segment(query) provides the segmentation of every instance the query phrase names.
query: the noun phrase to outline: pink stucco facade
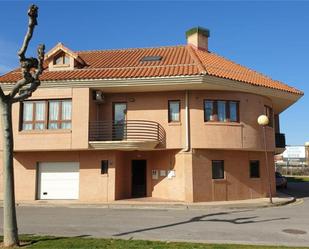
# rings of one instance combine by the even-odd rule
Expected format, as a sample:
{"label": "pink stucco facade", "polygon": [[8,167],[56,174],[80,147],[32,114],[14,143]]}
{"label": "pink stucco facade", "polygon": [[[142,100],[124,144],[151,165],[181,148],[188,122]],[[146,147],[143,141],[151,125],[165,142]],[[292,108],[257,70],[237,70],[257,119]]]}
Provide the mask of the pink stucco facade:
{"label": "pink stucco facade", "polygon": [[[189,91],[186,99],[186,91],[180,90],[173,91],[105,93],[105,103],[97,104],[92,97],[92,88],[60,88],[58,89],[39,89],[31,99],[72,99],[72,130],[58,130],[24,131],[20,130],[20,104],[14,104],[13,113],[14,134],[15,138],[14,151],[14,160],[16,195],[18,201],[39,199],[38,192],[38,167],[41,162],[79,162],[79,200],[85,202],[109,202],[121,199],[127,199],[132,197],[132,160],[146,160],[146,196],[174,200],[192,202],[246,199],[264,197],[268,195],[268,183],[263,146],[262,128],[257,124],[256,119],[264,111],[264,105],[272,106],[272,99],[251,93],[220,91]],[[146,120],[158,122],[165,131],[164,143],[158,144],[155,148],[146,150],[142,148],[133,150],[117,147],[117,141],[113,148],[104,148],[104,141],[99,148],[92,148],[88,137],[89,131],[89,122],[101,120],[112,120],[112,107],[115,102],[127,103],[126,120]],[[234,100],[239,102],[239,122],[234,123],[204,122],[204,113],[203,104],[204,99]],[[273,155],[275,150],[274,128],[266,127],[269,164],[271,172],[272,193],[275,194]],[[168,100],[180,100],[180,122],[174,123],[168,123]],[[224,160],[224,179],[212,179],[211,160]],[[260,178],[249,178],[249,160],[260,160]],[[190,148],[186,143],[187,130],[186,119],[186,103],[189,110],[189,132]],[[101,174],[101,160],[109,160],[108,174]],[[159,175],[155,180],[152,175],[152,170],[157,170]],[[166,176],[169,171],[175,172],[173,177]],[[164,171],[166,175],[160,175],[160,171]],[[1,183],[0,195],[2,195],[2,185]]]}

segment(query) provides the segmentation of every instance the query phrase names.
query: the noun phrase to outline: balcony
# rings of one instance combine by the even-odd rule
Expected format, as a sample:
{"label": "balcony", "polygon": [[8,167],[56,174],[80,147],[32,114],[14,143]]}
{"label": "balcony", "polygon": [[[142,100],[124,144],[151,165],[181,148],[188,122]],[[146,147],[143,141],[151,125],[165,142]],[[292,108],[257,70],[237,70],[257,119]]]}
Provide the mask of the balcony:
{"label": "balcony", "polygon": [[153,121],[139,120],[128,120],[124,121],[95,121],[89,123],[89,144],[91,148],[97,149],[101,149],[136,150],[151,150],[155,148],[160,144],[163,145],[165,142],[165,132],[162,126],[158,123]]}
{"label": "balcony", "polygon": [[282,153],[285,149],[286,145],[285,136],[285,134],[281,133],[276,133],[275,136],[275,145],[276,143],[275,153],[278,154]]}

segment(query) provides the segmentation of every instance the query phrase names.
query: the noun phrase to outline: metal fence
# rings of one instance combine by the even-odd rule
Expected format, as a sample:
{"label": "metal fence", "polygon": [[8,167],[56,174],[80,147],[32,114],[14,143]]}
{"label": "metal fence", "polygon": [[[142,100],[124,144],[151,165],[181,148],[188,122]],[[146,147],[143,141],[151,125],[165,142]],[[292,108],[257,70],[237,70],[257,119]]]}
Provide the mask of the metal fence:
{"label": "metal fence", "polygon": [[127,120],[125,121],[94,121],[89,123],[89,141],[111,141],[134,140],[153,141],[165,142],[165,131],[163,127],[158,123],[154,121],[138,120]]}

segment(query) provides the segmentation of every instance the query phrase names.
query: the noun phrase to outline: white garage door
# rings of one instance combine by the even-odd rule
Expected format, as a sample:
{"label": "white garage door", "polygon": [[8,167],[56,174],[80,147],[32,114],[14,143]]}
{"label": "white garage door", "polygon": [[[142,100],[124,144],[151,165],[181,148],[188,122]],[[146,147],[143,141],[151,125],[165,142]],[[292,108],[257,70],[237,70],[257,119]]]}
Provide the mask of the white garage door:
{"label": "white garage door", "polygon": [[38,185],[38,189],[39,199],[79,199],[79,162],[43,162],[39,164]]}

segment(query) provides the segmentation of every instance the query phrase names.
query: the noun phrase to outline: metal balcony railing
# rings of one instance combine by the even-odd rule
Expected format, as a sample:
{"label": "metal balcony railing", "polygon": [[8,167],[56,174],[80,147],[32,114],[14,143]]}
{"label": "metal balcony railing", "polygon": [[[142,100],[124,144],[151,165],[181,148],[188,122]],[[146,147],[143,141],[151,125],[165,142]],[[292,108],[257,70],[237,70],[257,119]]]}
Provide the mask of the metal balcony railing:
{"label": "metal balcony railing", "polygon": [[94,121],[89,123],[89,141],[116,141],[129,140],[152,141],[157,141],[163,143],[165,140],[165,131],[163,127],[158,123],[153,121],[139,120],[127,120],[125,121]]}
{"label": "metal balcony railing", "polygon": [[285,134],[281,133],[276,133],[275,136],[275,140],[276,148],[284,148],[286,147]]}

